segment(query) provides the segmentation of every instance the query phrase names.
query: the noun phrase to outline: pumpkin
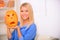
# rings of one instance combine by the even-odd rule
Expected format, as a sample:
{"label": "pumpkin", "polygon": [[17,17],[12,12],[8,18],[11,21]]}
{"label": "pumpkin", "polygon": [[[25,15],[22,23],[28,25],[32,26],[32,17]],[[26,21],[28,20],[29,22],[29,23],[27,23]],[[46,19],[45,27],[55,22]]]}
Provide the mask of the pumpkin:
{"label": "pumpkin", "polygon": [[13,28],[13,27],[17,26],[18,22],[18,18],[16,12],[13,10],[8,10],[5,15],[5,22],[9,28]]}
{"label": "pumpkin", "polygon": [[7,6],[10,7],[14,7],[14,0],[9,0]]}
{"label": "pumpkin", "polygon": [[0,7],[4,7],[5,5],[4,1],[2,0],[0,0]]}

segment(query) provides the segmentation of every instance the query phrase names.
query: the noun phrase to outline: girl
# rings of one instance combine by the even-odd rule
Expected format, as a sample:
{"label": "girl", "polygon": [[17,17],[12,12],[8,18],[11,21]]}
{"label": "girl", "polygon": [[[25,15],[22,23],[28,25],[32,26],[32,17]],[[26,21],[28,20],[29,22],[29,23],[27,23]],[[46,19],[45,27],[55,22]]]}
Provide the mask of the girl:
{"label": "girl", "polygon": [[18,26],[17,26],[14,28],[11,29],[15,29],[14,30],[12,33],[12,35],[10,31],[11,28],[6,28],[9,29],[7,31],[9,40],[34,40],[34,39],[36,35],[36,25],[34,23],[33,15],[33,11],[31,5],[28,3],[23,3],[20,7],[20,27],[17,27],[19,26],[19,22],[18,22]]}

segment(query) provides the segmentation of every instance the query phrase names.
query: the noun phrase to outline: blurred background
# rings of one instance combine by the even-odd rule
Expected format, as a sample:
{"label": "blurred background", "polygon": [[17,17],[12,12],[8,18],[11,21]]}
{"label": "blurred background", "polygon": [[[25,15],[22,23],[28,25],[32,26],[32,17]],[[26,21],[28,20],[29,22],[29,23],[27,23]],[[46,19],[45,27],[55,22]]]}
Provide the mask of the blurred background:
{"label": "blurred background", "polygon": [[[37,27],[37,34],[35,40],[60,40],[60,0],[14,0],[15,4],[14,2],[14,7],[8,8],[9,7],[5,7],[1,9],[0,10],[0,40],[7,40],[6,29],[7,31],[6,26],[4,22],[4,17],[6,10],[14,9],[17,13],[18,17],[19,18],[20,14],[19,16],[20,12],[20,5],[25,2],[27,2],[31,4],[33,8],[34,14],[34,20]],[[3,0],[7,3],[9,1],[5,0]],[[19,20],[19,21],[20,21],[21,20]]]}

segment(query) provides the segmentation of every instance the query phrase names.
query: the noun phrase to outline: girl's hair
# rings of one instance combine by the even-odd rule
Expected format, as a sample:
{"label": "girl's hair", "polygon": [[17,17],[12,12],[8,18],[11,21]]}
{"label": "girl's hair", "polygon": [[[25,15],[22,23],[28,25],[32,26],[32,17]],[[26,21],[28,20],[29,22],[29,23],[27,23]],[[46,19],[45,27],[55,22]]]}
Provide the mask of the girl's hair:
{"label": "girl's hair", "polygon": [[[32,24],[34,20],[33,17],[33,11],[32,6],[28,3],[23,3],[20,7],[20,12],[22,7],[24,7],[22,6],[27,7],[29,14],[29,22],[28,26]],[[23,26],[23,20],[20,16],[20,22],[21,24],[19,25]]]}

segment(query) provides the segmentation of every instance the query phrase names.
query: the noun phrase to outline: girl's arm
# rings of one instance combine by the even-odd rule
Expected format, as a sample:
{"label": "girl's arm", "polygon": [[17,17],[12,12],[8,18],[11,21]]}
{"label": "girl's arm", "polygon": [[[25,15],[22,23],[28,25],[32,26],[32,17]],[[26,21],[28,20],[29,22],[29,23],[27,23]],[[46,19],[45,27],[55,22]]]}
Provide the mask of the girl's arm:
{"label": "girl's arm", "polygon": [[20,38],[22,35],[20,31],[20,28],[17,26],[18,37]]}
{"label": "girl's arm", "polygon": [[19,27],[18,26],[20,25],[20,23],[19,21],[17,25],[19,25],[15,27],[18,27],[17,28],[16,28],[18,33],[19,40],[23,40],[21,32]]}
{"label": "girl's arm", "polygon": [[7,34],[8,40],[14,40],[14,35],[15,37],[14,32],[14,30],[12,34],[10,30],[12,28],[8,28],[7,26]]}
{"label": "girl's arm", "polygon": [[11,33],[9,28],[7,28],[7,33],[8,39],[11,39]]}

